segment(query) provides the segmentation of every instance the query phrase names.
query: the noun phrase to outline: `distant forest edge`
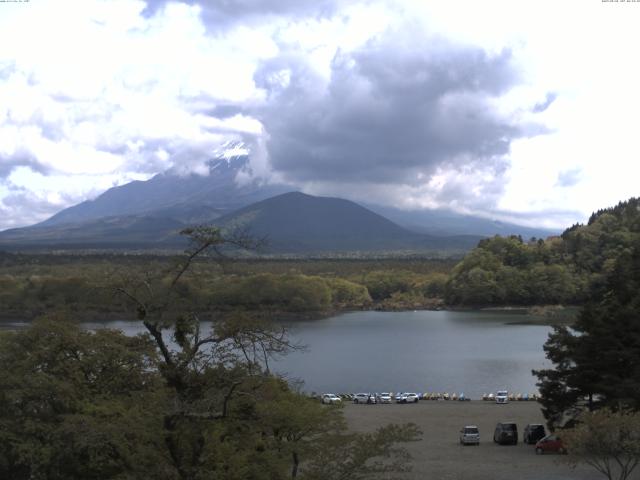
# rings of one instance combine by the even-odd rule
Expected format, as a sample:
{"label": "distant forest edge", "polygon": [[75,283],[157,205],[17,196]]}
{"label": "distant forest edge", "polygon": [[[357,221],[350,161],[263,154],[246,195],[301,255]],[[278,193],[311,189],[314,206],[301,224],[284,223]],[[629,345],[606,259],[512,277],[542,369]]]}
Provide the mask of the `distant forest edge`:
{"label": "distant forest edge", "polygon": [[[285,313],[313,316],[332,312],[360,309],[402,310],[451,306],[478,307],[516,305],[582,304],[588,296],[602,288],[605,275],[614,268],[616,259],[640,243],[640,199],[633,198],[614,207],[595,212],[586,225],[573,225],[560,236],[525,240],[518,236],[485,238],[461,260],[404,258],[362,259],[235,260],[221,262],[206,258],[196,263],[185,279],[181,292],[184,303],[175,307],[211,313],[241,309],[268,314]],[[145,288],[155,288],[151,281],[162,282],[162,275],[177,257],[138,255],[33,255],[0,252],[0,316],[5,319],[29,319],[54,310],[75,314],[80,318],[117,318],[127,312],[127,307],[113,293],[119,286],[137,284]]]}
{"label": "distant forest edge", "polygon": [[[180,292],[183,303],[175,305],[177,309],[188,304],[189,311],[202,312],[202,319],[217,312],[242,310],[261,311],[266,314],[287,313],[311,316],[345,310],[427,308],[441,305],[448,274],[457,260],[439,259],[430,260],[388,259],[364,260],[337,259],[331,260],[240,260],[218,263],[207,258],[195,263],[184,279]],[[113,293],[122,285],[139,285],[143,288],[156,288],[153,282],[162,282],[162,275],[179,259],[164,256],[112,255],[39,255],[0,253],[0,319],[31,319],[47,312],[62,311],[78,318],[102,319],[121,318],[128,312],[126,302]]]}
{"label": "distant forest edge", "polygon": [[602,290],[606,275],[613,271],[616,261],[621,255],[630,253],[640,240],[640,199],[632,198],[614,207],[600,210],[592,214],[586,225],[576,224],[566,230],[558,237],[525,241],[519,237],[495,237],[483,240],[454,267],[447,282],[444,296],[446,304],[484,306],[489,305],[582,304],[587,297]]}

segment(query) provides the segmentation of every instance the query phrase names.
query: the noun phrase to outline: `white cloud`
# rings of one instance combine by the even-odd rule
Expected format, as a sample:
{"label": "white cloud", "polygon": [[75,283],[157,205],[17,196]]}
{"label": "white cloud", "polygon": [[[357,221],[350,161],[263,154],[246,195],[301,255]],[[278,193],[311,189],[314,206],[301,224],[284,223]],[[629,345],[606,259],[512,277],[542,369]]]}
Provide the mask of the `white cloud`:
{"label": "white cloud", "polygon": [[[277,51],[275,44],[264,31],[239,28],[220,38],[207,35],[197,7],[174,2],[151,17],[141,16],[145,2],[129,1],[72,0],[63,2],[36,2],[8,8],[10,15],[0,17],[0,182],[5,185],[0,197],[17,212],[21,206],[15,201],[16,183],[10,172],[21,165],[30,167],[19,175],[31,180],[20,182],[20,198],[30,197],[46,207],[38,210],[40,216],[23,215],[23,224],[39,220],[59,209],[98,193],[111,185],[171,168],[184,171],[198,171],[222,142],[261,131],[261,126],[253,119],[240,114],[225,118],[214,118],[206,113],[221,103],[255,102],[260,96],[252,80],[256,61]],[[0,228],[15,224],[18,220],[9,221],[5,207],[4,224],[0,220]],[[72,194],[66,191],[75,184],[84,186]]]}
{"label": "white cloud", "polygon": [[[253,80],[259,63],[278,57],[284,60],[270,81],[273,87],[289,89],[296,73],[292,59],[302,58],[317,77],[319,87],[330,83],[337,58],[349,58],[353,52],[366,50],[391,32],[413,32],[386,46],[391,59],[412,50],[437,51],[439,42],[459,48],[474,47],[493,57],[508,49],[521,83],[482,104],[497,116],[509,119],[530,136],[514,139],[499,168],[476,170],[444,164],[419,172],[418,181],[394,186],[372,183],[367,186],[310,179],[298,184],[312,192],[366,198],[376,194],[381,201],[407,206],[448,206],[459,210],[523,222],[562,226],[585,218],[592,211],[638,193],[640,138],[637,133],[637,113],[640,109],[640,71],[634,61],[640,37],[640,4],[575,0],[527,2],[501,0],[442,2],[400,0],[249,2],[242,13],[208,2],[147,2],[135,0],[44,0],[36,2],[0,4],[0,188],[1,228],[41,220],[54,211],[94,195],[109,186],[172,168],[184,171],[200,171],[204,160],[225,141],[243,139],[253,146],[252,171],[262,177],[283,178],[284,173],[272,169],[283,162],[268,157],[268,126],[260,122],[259,108],[279,108]],[[580,171],[568,182],[557,182],[562,174]],[[542,123],[550,133],[538,135]]]}
{"label": "white cloud", "polygon": [[[408,9],[422,11],[431,28],[458,40],[471,42],[491,50],[511,46],[526,84],[508,94],[504,105],[509,106],[528,98],[532,105],[541,103],[549,92],[554,92],[555,99],[544,112],[536,115],[553,133],[514,141],[510,155],[511,166],[505,179],[505,190],[493,208],[484,211],[500,218],[557,227],[586,219],[593,210],[614,204],[623,199],[640,194],[635,179],[640,178],[640,137],[635,133],[640,102],[640,71],[633,60],[640,35],[637,26],[640,21],[640,4],[574,1],[511,2],[505,1],[436,3],[424,2],[400,2]],[[559,185],[557,181],[560,173],[573,170],[581,172],[572,185]],[[531,114],[524,111],[521,122],[529,121]]]}

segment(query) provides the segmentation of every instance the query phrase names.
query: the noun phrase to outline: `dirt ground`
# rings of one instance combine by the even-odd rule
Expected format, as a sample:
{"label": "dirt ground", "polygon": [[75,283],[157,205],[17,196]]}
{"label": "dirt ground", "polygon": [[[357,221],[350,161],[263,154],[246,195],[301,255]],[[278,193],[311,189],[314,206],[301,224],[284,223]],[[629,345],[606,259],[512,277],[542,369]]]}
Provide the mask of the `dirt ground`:
{"label": "dirt ground", "polygon": [[[595,480],[605,478],[590,467],[583,466],[573,469],[563,462],[564,456],[552,454],[536,455],[533,446],[522,443],[522,433],[527,423],[545,423],[537,402],[514,402],[504,405],[480,401],[461,402],[453,401],[422,401],[417,404],[407,404],[361,405],[347,404],[344,410],[349,426],[355,431],[371,431],[384,424],[414,422],[423,432],[422,440],[407,445],[413,457],[412,472],[404,477],[408,480],[418,479],[449,480]],[[518,445],[502,446],[493,443],[493,434],[496,424],[501,421],[514,421],[518,427]],[[481,437],[479,446],[460,446],[458,432],[464,425],[478,425]]]}

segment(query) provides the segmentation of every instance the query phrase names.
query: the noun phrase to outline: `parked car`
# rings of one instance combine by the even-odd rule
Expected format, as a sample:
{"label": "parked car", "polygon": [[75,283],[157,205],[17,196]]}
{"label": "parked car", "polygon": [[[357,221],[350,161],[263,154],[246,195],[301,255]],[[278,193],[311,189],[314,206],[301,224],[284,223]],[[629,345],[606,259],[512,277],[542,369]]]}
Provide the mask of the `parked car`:
{"label": "parked car", "polygon": [[535,444],[539,440],[546,436],[544,425],[540,424],[526,424],[523,435],[523,442],[527,444]]}
{"label": "parked car", "polygon": [[506,390],[501,390],[496,392],[495,399],[496,404],[505,404],[509,402],[509,398],[508,393]]}
{"label": "parked car", "polygon": [[518,441],[517,428],[517,424],[510,422],[506,422],[502,423],[498,423],[495,430],[493,439],[495,443],[502,444],[511,444],[516,445]]}
{"label": "parked car", "polygon": [[398,397],[396,397],[396,403],[418,403],[419,399],[419,398],[418,394],[414,393],[403,393]]}
{"label": "parked car", "polygon": [[392,400],[391,393],[382,392],[384,393],[380,393],[377,397],[378,402],[383,404],[388,403],[388,404],[392,403]]}
{"label": "parked car", "polygon": [[460,436],[459,438],[460,444],[465,445],[470,444],[479,445],[480,440],[480,436],[479,431],[477,426],[473,425],[463,427],[460,431]]}
{"label": "parked car", "polygon": [[321,399],[323,404],[337,404],[342,402],[340,401],[342,401],[340,397],[334,394],[328,393],[322,395],[322,399]]}
{"label": "parked car", "polygon": [[375,396],[369,393],[356,393],[353,402],[357,404],[373,404],[377,403]]}
{"label": "parked car", "polygon": [[567,451],[562,441],[558,436],[554,434],[550,434],[541,439],[536,443],[535,450],[536,454],[553,453],[566,454]]}

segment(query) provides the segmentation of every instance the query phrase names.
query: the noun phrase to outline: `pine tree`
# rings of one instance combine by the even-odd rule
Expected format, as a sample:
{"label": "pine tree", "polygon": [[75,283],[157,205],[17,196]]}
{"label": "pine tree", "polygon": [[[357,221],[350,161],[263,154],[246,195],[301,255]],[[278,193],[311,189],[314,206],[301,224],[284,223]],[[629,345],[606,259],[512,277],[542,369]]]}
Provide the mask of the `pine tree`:
{"label": "pine tree", "polygon": [[550,426],[561,425],[585,408],[591,410],[607,407],[617,410],[624,408],[640,411],[640,242],[636,242],[634,248],[621,254],[603,288],[595,292],[580,313],[577,322],[571,327],[557,327],[550,336],[544,347],[547,357],[554,365],[553,369],[534,371],[540,380],[538,384],[542,396],[543,412]]}

